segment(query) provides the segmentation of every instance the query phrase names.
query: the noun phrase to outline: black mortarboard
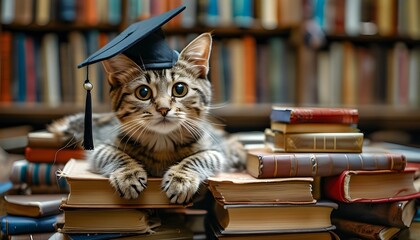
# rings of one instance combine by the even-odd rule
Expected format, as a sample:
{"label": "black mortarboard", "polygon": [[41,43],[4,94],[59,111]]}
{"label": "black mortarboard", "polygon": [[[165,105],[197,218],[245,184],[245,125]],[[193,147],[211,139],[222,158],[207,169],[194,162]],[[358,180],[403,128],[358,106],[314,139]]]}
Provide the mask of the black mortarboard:
{"label": "black mortarboard", "polygon": [[[181,6],[161,14],[145,20],[138,22],[132,24],[112,40],[77,66],[79,68],[114,57],[118,54],[122,53],[135,62],[143,69],[155,69],[170,68],[175,64],[178,59],[178,54],[167,45],[161,27],[166,23],[185,9],[185,6]],[[87,91],[85,115],[84,146],[85,149],[93,149],[92,128],[92,121],[91,100],[90,91],[93,87],[87,78],[84,83],[84,87]],[[88,68],[87,73],[88,76]]]}

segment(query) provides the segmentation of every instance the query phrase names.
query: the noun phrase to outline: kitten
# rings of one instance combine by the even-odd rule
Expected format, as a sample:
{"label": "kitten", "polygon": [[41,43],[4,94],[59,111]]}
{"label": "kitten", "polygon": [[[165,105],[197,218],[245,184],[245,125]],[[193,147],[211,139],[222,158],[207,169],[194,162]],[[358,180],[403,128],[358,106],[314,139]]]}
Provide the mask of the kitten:
{"label": "kitten", "polygon": [[[147,186],[147,178],[151,176],[163,178],[161,186],[172,203],[185,203],[191,201],[203,181],[218,172],[244,168],[245,153],[242,145],[233,138],[228,138],[225,133],[208,121],[206,116],[211,102],[211,83],[207,78],[212,39],[208,32],[199,36],[186,46],[180,54],[178,62],[170,69],[152,70],[143,70],[125,55],[121,54],[103,62],[110,86],[110,95],[115,118],[111,115],[94,115],[94,124],[98,131],[94,134],[95,138],[100,135],[108,140],[96,146],[94,151],[88,154],[91,170],[110,178],[110,183],[124,198],[131,199],[136,198]],[[71,124],[73,129],[79,128],[76,132],[82,133],[83,117],[80,113],[53,123],[48,127],[51,132],[68,132]],[[109,126],[119,131],[109,131]]]}

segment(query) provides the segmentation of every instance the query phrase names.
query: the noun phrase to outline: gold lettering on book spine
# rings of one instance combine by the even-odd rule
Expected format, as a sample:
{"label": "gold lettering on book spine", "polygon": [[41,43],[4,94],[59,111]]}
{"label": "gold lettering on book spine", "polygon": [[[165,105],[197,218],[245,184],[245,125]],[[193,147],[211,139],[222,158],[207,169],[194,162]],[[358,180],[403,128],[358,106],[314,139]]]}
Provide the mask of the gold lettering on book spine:
{"label": "gold lettering on book spine", "polygon": [[277,177],[277,167],[278,169],[277,163],[277,159],[275,155],[274,157],[274,167],[273,172],[274,170],[273,176],[276,177]]}

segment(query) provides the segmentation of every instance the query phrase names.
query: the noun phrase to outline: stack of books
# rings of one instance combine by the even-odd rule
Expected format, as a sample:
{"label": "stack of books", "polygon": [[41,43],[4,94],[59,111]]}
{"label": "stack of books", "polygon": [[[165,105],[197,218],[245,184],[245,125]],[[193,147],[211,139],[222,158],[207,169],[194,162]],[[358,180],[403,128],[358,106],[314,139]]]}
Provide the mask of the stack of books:
{"label": "stack of books", "polygon": [[62,212],[59,208],[63,198],[65,198],[66,194],[38,194],[34,195],[5,195],[3,200],[4,204],[5,216],[0,217],[1,223],[1,231],[9,240],[22,239],[47,239],[55,233],[56,229],[56,224],[62,216]]}
{"label": "stack of books", "polygon": [[10,179],[14,186],[14,188],[19,190],[24,193],[36,194],[41,193],[62,193],[68,191],[66,183],[64,179],[57,179],[56,174],[57,171],[63,169],[65,164],[72,158],[83,159],[85,154],[84,150],[76,146],[76,145],[69,136],[58,136],[50,132],[43,130],[44,131],[29,132],[27,136],[28,142],[24,154],[25,158],[14,162],[11,170]]}
{"label": "stack of books", "polygon": [[363,144],[364,138],[357,125],[359,116],[357,109],[337,108],[285,108],[273,107],[271,118],[271,128],[264,131],[263,148],[256,148],[254,143],[248,151],[246,173],[220,174],[209,179],[208,186],[214,198],[215,206],[207,224],[209,229],[208,237],[222,239],[270,239],[347,239],[351,238],[384,239],[391,239],[405,235],[413,220],[416,208],[415,198],[420,197],[414,178],[417,169],[407,168],[407,160],[404,154],[394,151],[367,147]]}
{"label": "stack of books", "polygon": [[190,205],[174,204],[170,203],[169,199],[161,189],[161,178],[149,178],[147,188],[141,193],[137,199],[126,199],[121,197],[109,183],[109,179],[101,175],[93,173],[89,170],[88,162],[72,159],[65,166],[60,176],[65,178],[69,186],[69,194],[62,203],[60,208],[64,211],[64,218],[56,234],[72,239],[82,239],[83,237],[95,235],[99,239],[123,238],[124,239],[140,239],[148,237],[154,237],[154,239],[170,238],[183,239],[191,239],[194,233],[186,226],[184,221],[186,212],[181,210]]}

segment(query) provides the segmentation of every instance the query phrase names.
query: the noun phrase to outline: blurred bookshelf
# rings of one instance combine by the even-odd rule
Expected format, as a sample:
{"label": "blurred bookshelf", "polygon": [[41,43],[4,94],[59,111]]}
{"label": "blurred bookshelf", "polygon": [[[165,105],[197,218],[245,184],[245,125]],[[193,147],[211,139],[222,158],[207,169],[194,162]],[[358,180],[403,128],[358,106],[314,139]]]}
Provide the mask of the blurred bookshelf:
{"label": "blurred bookshelf", "polygon": [[[346,106],[358,108],[360,113],[360,129],[365,132],[385,130],[400,130],[415,134],[420,130],[420,18],[417,13],[420,7],[416,1],[385,1],[299,0],[271,1],[245,0],[238,6],[237,1],[195,0],[132,1],[128,0],[96,1],[89,0],[81,7],[80,1],[53,1],[47,12],[36,5],[44,1],[27,1],[16,10],[15,1],[1,0],[1,39],[0,124],[5,127],[22,124],[28,124],[41,128],[58,117],[83,111],[84,93],[82,86],[85,76],[84,70],[79,70],[75,67],[87,56],[98,49],[132,22],[154,15],[181,4],[187,4],[187,10],[164,27],[170,45],[179,51],[194,37],[203,32],[211,32],[214,38],[209,77],[214,87],[214,103],[209,115],[226,126],[229,131],[262,130],[269,125],[269,115],[272,104],[288,106]],[[109,111],[108,87],[100,64],[96,64],[90,71],[94,85],[93,106],[95,112]],[[319,48],[307,47],[305,40],[308,22],[317,23],[325,34],[325,44]],[[10,13],[11,3],[15,10]]]}

